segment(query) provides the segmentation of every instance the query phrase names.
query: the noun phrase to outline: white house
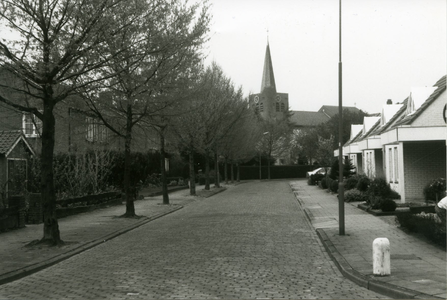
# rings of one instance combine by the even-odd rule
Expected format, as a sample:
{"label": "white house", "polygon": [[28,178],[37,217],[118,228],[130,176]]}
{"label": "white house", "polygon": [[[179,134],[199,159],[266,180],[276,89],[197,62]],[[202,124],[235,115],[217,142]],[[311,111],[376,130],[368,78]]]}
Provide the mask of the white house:
{"label": "white house", "polygon": [[402,201],[415,201],[423,199],[423,189],[426,184],[433,179],[446,176],[446,141],[447,133],[445,117],[445,107],[447,102],[446,85],[446,76],[443,76],[433,87],[412,88],[409,97],[399,104],[389,103],[383,107],[380,117],[365,117],[362,133],[344,145],[344,152],[355,162],[360,150],[363,157],[363,165],[362,172],[371,178],[380,177],[385,177],[392,188],[400,194]]}

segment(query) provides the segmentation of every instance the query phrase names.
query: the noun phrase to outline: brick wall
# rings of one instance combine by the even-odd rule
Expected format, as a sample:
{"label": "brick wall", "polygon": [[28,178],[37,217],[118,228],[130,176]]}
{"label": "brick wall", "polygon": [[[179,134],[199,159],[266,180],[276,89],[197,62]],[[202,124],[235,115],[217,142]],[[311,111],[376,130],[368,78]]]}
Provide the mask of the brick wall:
{"label": "brick wall", "polygon": [[423,200],[423,189],[426,184],[433,179],[441,177],[446,178],[446,150],[445,141],[432,141],[430,142],[409,142],[403,144],[404,161],[405,191],[405,195],[406,201]]}
{"label": "brick wall", "polygon": [[434,126],[445,125],[443,118],[443,110],[444,106],[447,101],[447,93],[444,91],[439,97],[424,110],[421,114],[412,124],[412,126]]}

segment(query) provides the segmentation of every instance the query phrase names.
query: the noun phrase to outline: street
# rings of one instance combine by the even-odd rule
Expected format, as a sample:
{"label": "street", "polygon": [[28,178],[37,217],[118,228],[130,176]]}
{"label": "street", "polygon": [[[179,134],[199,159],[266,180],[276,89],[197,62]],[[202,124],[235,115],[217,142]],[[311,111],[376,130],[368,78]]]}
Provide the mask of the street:
{"label": "street", "polygon": [[210,198],[200,198],[178,211],[148,223],[136,229],[51,267],[22,279],[0,286],[0,299],[224,299],[361,299],[385,298],[385,297],[358,286],[342,276],[328,256],[290,189],[288,181],[252,181],[235,186]]}

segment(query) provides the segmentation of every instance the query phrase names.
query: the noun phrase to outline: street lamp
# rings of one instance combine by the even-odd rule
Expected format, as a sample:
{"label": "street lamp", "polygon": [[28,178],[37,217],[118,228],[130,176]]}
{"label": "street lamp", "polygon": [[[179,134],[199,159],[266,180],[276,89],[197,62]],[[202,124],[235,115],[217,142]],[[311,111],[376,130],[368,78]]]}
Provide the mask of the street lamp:
{"label": "street lamp", "polygon": [[343,114],[342,97],[342,42],[341,38],[342,34],[342,23],[341,19],[342,15],[342,2],[343,1],[339,0],[339,61],[338,65],[339,77],[339,85],[338,89],[339,103],[339,187],[338,191],[339,205],[339,235],[345,235],[345,223],[344,200],[344,195],[343,172],[343,134],[342,136],[343,128],[343,119],[342,112]]}

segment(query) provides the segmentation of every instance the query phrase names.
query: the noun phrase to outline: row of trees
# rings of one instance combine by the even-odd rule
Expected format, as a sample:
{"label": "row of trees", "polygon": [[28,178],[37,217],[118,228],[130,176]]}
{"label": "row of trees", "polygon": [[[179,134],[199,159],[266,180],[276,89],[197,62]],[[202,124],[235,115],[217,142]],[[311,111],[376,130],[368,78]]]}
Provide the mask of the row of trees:
{"label": "row of trees", "polygon": [[[339,118],[338,113],[327,122],[311,128],[299,129],[294,130],[291,140],[291,147],[293,155],[301,164],[317,164],[321,166],[331,166],[334,160],[333,149],[338,149],[339,133],[338,126]],[[343,128],[342,135],[343,144],[347,142],[350,138],[351,124],[362,124],[365,113],[361,111],[356,113],[346,109],[343,112]]]}
{"label": "row of trees", "polygon": [[[189,156],[191,194],[195,194],[194,156],[199,153],[205,157],[206,188],[209,189],[209,173],[212,159],[216,167],[219,158],[236,165],[253,157],[258,150],[272,154],[274,146],[285,142],[268,122],[264,122],[250,110],[240,88],[236,88],[215,62],[206,69],[203,65],[203,45],[207,40],[210,18],[208,3],[189,4],[181,0],[52,0],[5,0],[0,3],[0,26],[8,27],[15,36],[0,40],[0,65],[3,76],[8,79],[0,81],[0,101],[18,110],[32,114],[42,121],[41,142],[40,190],[42,195],[44,223],[42,243],[62,244],[56,213],[56,196],[54,182],[54,155],[56,120],[56,109],[62,105],[75,106],[89,111],[116,136],[124,140],[124,191],[126,199],[125,217],[136,216],[134,203],[135,187],[131,179],[131,146],[137,132],[154,130],[159,136],[161,170],[163,186],[163,203],[169,203],[164,160],[167,152],[177,150]],[[265,139],[265,132],[269,132],[269,139]]]}
{"label": "row of trees", "polygon": [[133,130],[149,118],[162,132],[165,125],[162,111],[169,108],[184,94],[185,85],[196,80],[197,68],[203,58],[201,48],[206,39],[210,20],[208,3],[190,5],[180,0],[165,1],[159,0],[54,0],[5,0],[0,3],[0,26],[6,26],[13,34],[12,38],[3,38],[0,42],[0,67],[12,81],[0,83],[1,88],[0,101],[22,111],[33,114],[42,121],[41,190],[43,203],[44,227],[42,242],[57,244],[61,242],[60,234],[55,212],[56,203],[53,166],[56,120],[54,110],[63,102],[84,102],[111,131],[125,140],[125,172],[126,216],[134,216],[135,212],[129,180],[129,156]]}

